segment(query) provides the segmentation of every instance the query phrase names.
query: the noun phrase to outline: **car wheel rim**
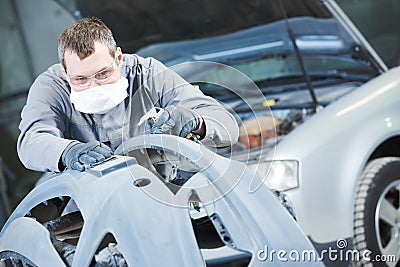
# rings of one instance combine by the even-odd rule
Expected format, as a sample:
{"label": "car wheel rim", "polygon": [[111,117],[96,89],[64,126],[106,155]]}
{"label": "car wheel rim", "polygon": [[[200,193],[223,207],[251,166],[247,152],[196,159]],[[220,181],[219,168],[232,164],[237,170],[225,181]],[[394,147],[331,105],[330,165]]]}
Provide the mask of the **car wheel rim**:
{"label": "car wheel rim", "polygon": [[375,230],[378,244],[381,255],[396,255],[396,259],[398,259],[400,255],[400,186],[400,179],[389,184],[383,191],[379,198],[376,209],[375,214]]}

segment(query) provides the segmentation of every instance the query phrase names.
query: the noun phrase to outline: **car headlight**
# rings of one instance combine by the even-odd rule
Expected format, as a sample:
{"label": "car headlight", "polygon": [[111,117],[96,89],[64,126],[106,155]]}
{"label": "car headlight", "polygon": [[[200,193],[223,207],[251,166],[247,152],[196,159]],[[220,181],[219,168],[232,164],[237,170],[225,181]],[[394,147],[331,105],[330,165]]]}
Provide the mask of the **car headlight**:
{"label": "car headlight", "polygon": [[253,172],[254,172],[262,179],[263,183],[267,185],[270,189],[274,189],[282,191],[292,189],[299,187],[298,168],[298,161],[292,160],[282,160],[278,161],[264,161],[256,163],[251,163],[248,165]]}

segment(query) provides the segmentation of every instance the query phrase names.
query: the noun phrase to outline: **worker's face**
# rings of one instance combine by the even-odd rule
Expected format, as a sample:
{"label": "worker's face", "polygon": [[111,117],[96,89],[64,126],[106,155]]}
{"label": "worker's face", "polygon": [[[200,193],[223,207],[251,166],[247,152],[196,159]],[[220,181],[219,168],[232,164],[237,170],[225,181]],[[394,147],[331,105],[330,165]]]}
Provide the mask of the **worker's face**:
{"label": "worker's face", "polygon": [[[95,45],[95,52],[91,55],[81,60],[77,54],[69,50],[65,52],[64,58],[66,67],[66,74],[69,78],[69,83],[73,91],[82,91],[97,86],[116,82],[120,78],[121,72],[122,51],[118,46],[115,58],[111,56],[106,45],[96,42]],[[101,78],[110,71],[112,73],[109,77],[103,80]],[[79,85],[80,82],[86,80],[86,84],[82,85]]]}

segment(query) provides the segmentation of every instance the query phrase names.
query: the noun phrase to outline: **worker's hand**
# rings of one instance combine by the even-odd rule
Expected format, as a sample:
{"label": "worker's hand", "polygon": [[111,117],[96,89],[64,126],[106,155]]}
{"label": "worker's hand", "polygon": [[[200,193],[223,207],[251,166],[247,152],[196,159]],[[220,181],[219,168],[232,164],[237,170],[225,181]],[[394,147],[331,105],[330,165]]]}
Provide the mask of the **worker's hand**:
{"label": "worker's hand", "polygon": [[171,105],[165,108],[162,113],[154,123],[150,122],[151,126],[150,133],[155,134],[170,134],[179,136],[184,138],[190,133],[200,129],[202,120],[200,116],[195,112],[189,109],[185,109]]}
{"label": "worker's hand", "polygon": [[87,143],[73,142],[66,148],[62,154],[61,158],[62,162],[67,168],[80,171],[85,171],[85,165],[88,165],[103,161],[108,158],[113,154],[112,149],[98,141],[94,141]]}

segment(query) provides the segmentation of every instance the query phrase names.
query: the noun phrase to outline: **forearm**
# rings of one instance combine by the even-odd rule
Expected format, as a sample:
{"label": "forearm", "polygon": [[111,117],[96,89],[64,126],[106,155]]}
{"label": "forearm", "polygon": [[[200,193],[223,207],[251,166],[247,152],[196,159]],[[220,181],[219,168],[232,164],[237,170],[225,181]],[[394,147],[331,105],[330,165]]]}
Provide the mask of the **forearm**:
{"label": "forearm", "polygon": [[205,134],[202,140],[205,144],[218,147],[231,145],[237,142],[239,133],[237,122],[231,114],[219,103],[214,99],[202,93],[198,86],[191,85],[171,70],[166,68],[160,63],[154,60],[155,66],[154,73],[151,80],[152,84],[148,85],[153,89],[152,96],[153,94],[154,103],[158,103],[164,108],[170,105],[193,110],[199,114],[203,118],[202,126],[193,132],[196,134],[201,133]]}
{"label": "forearm", "polygon": [[26,168],[37,171],[49,172],[56,172],[61,171],[59,168],[59,160],[63,151],[68,145],[72,140],[65,139],[51,135],[46,133],[42,134],[38,133],[26,133],[28,134],[21,135],[18,139],[17,146],[17,150],[19,158]]}

